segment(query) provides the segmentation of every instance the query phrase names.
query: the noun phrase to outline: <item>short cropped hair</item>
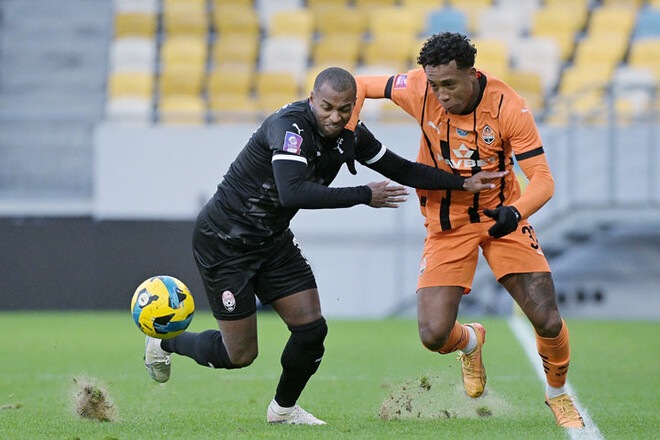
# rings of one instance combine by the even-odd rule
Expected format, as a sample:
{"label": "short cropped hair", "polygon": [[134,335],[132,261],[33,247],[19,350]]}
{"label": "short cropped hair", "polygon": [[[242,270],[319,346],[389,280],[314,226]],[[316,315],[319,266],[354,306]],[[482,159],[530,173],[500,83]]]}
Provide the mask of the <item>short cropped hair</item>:
{"label": "short cropped hair", "polygon": [[468,37],[459,33],[443,32],[434,35],[427,39],[422,48],[418,57],[417,61],[422,67],[430,66],[437,66],[447,64],[453,60],[455,60],[457,67],[462,70],[473,67],[477,50]]}
{"label": "short cropped hair", "polygon": [[341,68],[335,67],[330,67],[319,73],[314,82],[313,90],[317,92],[324,84],[328,83],[332,89],[338,92],[343,92],[349,90],[357,91],[356,81],[351,73]]}

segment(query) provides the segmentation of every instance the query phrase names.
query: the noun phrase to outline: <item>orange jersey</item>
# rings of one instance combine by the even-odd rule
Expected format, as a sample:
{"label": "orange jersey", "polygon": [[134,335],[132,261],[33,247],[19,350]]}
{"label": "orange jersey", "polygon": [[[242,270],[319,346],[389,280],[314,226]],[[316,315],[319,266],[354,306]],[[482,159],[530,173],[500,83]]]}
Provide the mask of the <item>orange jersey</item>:
{"label": "orange jersey", "polygon": [[[394,76],[357,76],[358,100],[349,128],[355,123],[365,98],[389,98],[418,121],[422,131],[420,148],[416,161],[467,177],[481,171],[511,171],[506,176],[495,183],[496,188],[475,193],[455,190],[417,190],[422,212],[425,216],[429,232],[452,229],[468,223],[477,223],[490,219],[483,214],[483,209],[493,209],[501,205],[514,205],[525,219],[549,200],[554,190],[554,182],[546,161],[541,140],[533,117],[522,98],[504,82],[484,72],[477,72],[483,93],[475,111],[465,115],[447,113],[431,90],[424,71],[420,68]],[[521,197],[521,190],[513,170],[514,154],[529,181],[525,194]]]}

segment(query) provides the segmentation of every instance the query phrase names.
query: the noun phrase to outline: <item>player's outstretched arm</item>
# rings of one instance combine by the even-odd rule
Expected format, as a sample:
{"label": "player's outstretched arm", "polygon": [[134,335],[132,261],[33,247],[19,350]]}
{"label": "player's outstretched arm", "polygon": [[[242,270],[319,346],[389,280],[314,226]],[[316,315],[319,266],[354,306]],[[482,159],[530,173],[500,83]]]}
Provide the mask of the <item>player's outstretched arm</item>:
{"label": "player's outstretched arm", "polygon": [[384,176],[401,184],[415,188],[432,190],[445,189],[465,190],[473,193],[494,188],[493,181],[506,175],[509,171],[497,172],[490,172],[482,171],[468,178],[463,177],[428,165],[410,161],[385,148],[374,136],[361,121],[355,129],[357,149],[372,152],[373,157],[369,159],[363,157],[363,163]]}
{"label": "player's outstretched arm", "polygon": [[410,161],[399,156],[388,150],[378,161],[366,165],[385,176],[401,184],[420,189],[428,189],[432,190],[447,189],[465,190],[473,193],[494,188],[493,181],[501,178],[506,175],[509,171],[495,172],[482,171],[468,178],[462,177],[431,166]]}
{"label": "player's outstretched arm", "polygon": [[281,158],[273,161],[273,171],[281,206],[288,208],[318,209],[351,207],[360,204],[369,204],[372,199],[372,190],[366,185],[354,187],[329,187],[313,182],[307,181],[305,176],[306,164],[296,160],[288,160]]}
{"label": "player's outstretched arm", "polygon": [[389,186],[390,180],[379,182],[372,182],[367,185],[371,190],[371,199],[369,206],[377,208],[387,207],[388,208],[398,208],[400,204],[407,200],[406,196],[410,193],[403,186]]}

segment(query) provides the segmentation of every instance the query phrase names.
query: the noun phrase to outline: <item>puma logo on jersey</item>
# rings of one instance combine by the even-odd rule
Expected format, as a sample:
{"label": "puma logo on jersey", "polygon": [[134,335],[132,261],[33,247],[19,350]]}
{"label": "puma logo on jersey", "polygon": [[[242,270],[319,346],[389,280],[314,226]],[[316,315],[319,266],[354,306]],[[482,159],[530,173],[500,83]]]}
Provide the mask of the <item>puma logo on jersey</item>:
{"label": "puma logo on jersey", "polygon": [[338,137],[336,146],[334,149],[338,150],[339,153],[343,155],[344,153],[344,152],[341,147],[341,146],[343,143],[344,139],[343,138],[339,138]]}
{"label": "puma logo on jersey", "polygon": [[428,121],[427,124],[429,126],[430,126],[435,129],[438,134],[440,134],[440,132],[439,128],[442,124],[442,122],[438,122],[440,123],[436,126],[432,121]]}
{"label": "puma logo on jersey", "polygon": [[299,135],[305,130],[299,127],[297,123],[293,123],[292,126],[295,127],[298,132],[298,136]]}

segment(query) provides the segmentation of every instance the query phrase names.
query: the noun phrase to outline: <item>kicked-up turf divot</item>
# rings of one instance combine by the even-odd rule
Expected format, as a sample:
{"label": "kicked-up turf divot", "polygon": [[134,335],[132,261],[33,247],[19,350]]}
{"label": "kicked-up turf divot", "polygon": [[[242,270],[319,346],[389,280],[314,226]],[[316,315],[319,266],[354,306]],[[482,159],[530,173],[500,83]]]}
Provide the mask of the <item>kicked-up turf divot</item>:
{"label": "kicked-up turf divot", "polygon": [[466,395],[460,376],[454,378],[456,371],[447,371],[434,375],[424,374],[412,380],[407,380],[401,384],[392,386],[390,394],[382,403],[379,417],[386,420],[399,419],[440,419],[463,418],[494,417],[505,412],[509,406],[505,400],[499,397],[487,387],[483,395],[478,398],[471,398]]}
{"label": "kicked-up turf divot", "polygon": [[106,387],[102,385],[95,380],[86,378],[73,378],[75,401],[75,411],[82,418],[106,422],[117,421],[117,410],[108,393]]}

